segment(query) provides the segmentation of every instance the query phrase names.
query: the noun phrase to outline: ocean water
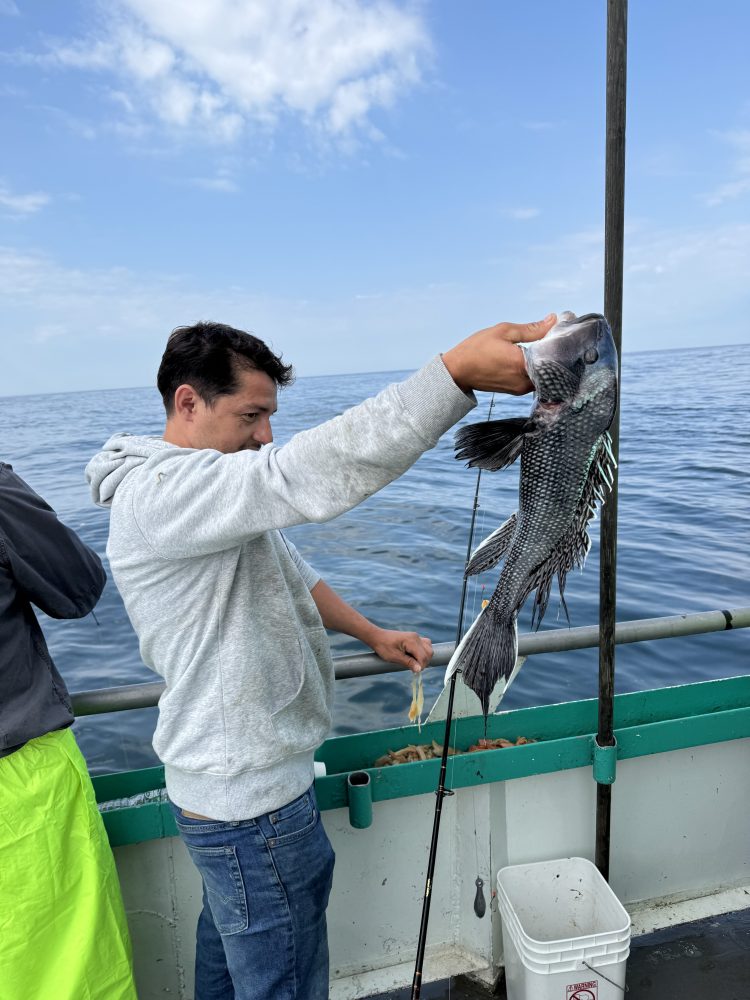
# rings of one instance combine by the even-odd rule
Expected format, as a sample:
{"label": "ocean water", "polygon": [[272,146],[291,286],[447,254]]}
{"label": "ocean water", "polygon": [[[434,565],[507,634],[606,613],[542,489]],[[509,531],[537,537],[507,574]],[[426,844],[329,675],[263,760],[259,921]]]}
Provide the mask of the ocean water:
{"label": "ocean water", "polygon": [[[618,621],[750,605],[750,345],[623,355],[618,562]],[[382,626],[417,630],[437,643],[454,640],[476,475],[452,458],[452,434],[446,434],[406,475],[334,523],[291,528],[289,534],[304,555],[345,599]],[[164,414],[155,388],[0,398],[1,459],[9,463],[104,560],[109,514],[91,504],[83,473],[86,462],[113,431],[160,435]],[[156,679],[140,660],[137,641],[111,579],[93,617],[62,623],[40,616],[51,651],[72,692]],[[618,646],[615,689],[624,692],[750,672],[750,630]],[[409,373],[392,372],[302,379],[282,393],[274,427],[278,444],[296,432],[330,418]],[[529,658],[501,705],[507,709],[596,696],[597,650],[584,650]],[[94,774],[157,763],[150,745],[156,708],[77,720],[75,730]],[[342,734],[406,724],[412,675],[401,673],[337,682],[333,733]],[[514,468],[483,476],[475,544],[496,528],[516,507],[518,471]],[[598,520],[591,529],[593,544],[585,570],[569,576],[566,595],[572,626],[595,625],[598,617]],[[498,571],[483,575],[468,590],[466,626],[495,586]],[[497,397],[493,417],[525,414],[530,398]],[[442,688],[443,668],[425,672],[425,702],[429,705]],[[355,639],[332,635],[333,655],[366,650]],[[542,629],[564,627],[554,591]],[[486,419],[489,397],[484,395],[467,422]],[[518,623],[522,632],[530,626],[526,610]]]}

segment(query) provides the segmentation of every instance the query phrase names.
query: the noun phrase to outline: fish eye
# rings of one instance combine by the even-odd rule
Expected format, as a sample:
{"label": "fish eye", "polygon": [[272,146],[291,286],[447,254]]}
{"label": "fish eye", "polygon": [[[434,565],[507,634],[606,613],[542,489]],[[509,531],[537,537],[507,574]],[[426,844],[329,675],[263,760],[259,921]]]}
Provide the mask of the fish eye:
{"label": "fish eye", "polygon": [[583,358],[586,364],[592,364],[596,362],[599,358],[599,354],[596,348],[589,348],[584,352]]}

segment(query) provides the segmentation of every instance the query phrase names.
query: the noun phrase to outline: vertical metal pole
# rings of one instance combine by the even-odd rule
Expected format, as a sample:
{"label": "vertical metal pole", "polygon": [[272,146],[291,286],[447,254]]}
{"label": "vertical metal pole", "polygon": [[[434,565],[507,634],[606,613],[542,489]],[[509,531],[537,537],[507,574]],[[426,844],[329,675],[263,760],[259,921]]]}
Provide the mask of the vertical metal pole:
{"label": "vertical metal pole", "polygon": [[[604,311],[612,330],[619,357],[621,353],[622,329],[625,155],[627,31],[627,0],[608,0],[607,11],[606,110],[605,249]],[[600,581],[599,707],[597,740],[602,747],[614,745],[613,713],[615,650],[618,478],[615,472],[613,488],[603,507],[601,527]],[[609,879],[611,795],[611,785],[597,784],[596,840],[596,865],[605,878]],[[610,430],[615,458],[619,450],[619,403]]]}

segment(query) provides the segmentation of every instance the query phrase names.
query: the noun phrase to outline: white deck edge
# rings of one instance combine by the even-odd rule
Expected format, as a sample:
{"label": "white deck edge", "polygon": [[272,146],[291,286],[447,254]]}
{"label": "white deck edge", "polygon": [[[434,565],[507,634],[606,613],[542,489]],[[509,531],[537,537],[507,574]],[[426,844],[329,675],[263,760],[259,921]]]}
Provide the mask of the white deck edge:
{"label": "white deck edge", "polygon": [[739,910],[750,908],[750,883],[743,883],[696,896],[692,894],[681,894],[656,900],[627,904],[626,908],[632,919],[631,938],[669,927],[683,924]]}
{"label": "white deck edge", "polygon": [[[330,985],[329,1000],[356,1000],[365,996],[376,995],[387,991],[411,986],[414,972],[414,959],[407,962],[376,970],[360,973],[332,981]],[[470,973],[483,980],[491,982],[493,973],[488,966],[485,958],[461,948],[453,946],[442,950],[437,953],[426,954],[423,979],[424,984]]]}

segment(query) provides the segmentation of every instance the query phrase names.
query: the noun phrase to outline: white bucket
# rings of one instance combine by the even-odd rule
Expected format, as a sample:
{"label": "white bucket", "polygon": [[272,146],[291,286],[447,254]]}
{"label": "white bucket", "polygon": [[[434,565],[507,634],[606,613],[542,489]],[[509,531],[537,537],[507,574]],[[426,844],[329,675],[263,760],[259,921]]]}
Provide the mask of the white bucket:
{"label": "white bucket", "polygon": [[498,902],[502,920],[508,1000],[623,1000],[626,965],[630,944],[630,917],[594,864],[580,857],[559,860],[502,868],[497,876]]}

